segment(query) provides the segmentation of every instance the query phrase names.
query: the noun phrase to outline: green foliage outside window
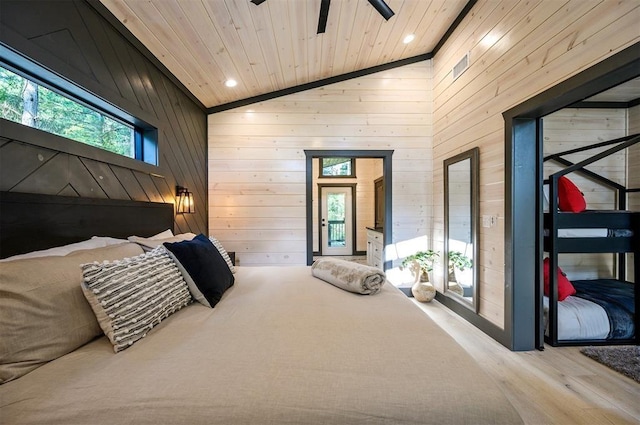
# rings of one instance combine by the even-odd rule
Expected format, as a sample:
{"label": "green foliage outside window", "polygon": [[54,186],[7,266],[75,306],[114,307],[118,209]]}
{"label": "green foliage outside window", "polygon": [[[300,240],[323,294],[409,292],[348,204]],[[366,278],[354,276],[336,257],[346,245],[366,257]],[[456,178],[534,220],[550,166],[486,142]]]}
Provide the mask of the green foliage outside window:
{"label": "green foliage outside window", "polygon": [[26,125],[60,136],[110,151],[131,158],[135,158],[134,128],[113,119],[95,110],[35,83],[0,66],[0,117],[8,120]]}
{"label": "green foliage outside window", "polygon": [[341,193],[329,193],[327,197],[328,221],[345,221],[345,210],[346,196]]}
{"label": "green foliage outside window", "polygon": [[321,170],[321,177],[356,177],[353,168],[353,158],[320,158]]}

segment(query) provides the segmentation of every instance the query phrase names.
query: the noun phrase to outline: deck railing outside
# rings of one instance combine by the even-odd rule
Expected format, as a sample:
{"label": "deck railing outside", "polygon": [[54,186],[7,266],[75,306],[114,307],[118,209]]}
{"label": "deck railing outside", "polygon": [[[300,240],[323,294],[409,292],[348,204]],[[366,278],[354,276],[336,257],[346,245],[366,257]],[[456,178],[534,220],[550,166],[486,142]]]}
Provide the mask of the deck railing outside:
{"label": "deck railing outside", "polygon": [[330,247],[345,246],[346,242],[346,228],[344,220],[328,220],[328,238]]}

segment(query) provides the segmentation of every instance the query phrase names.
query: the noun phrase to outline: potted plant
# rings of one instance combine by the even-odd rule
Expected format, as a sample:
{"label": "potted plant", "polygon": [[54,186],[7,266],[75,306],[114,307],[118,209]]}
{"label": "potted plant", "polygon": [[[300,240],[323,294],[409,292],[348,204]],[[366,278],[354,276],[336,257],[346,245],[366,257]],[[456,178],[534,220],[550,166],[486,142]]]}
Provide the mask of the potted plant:
{"label": "potted plant", "polygon": [[459,285],[467,287],[471,287],[473,282],[472,275],[472,269],[473,263],[471,259],[458,251],[451,251],[448,253],[449,263],[449,267],[453,269],[455,276],[456,281]]}
{"label": "potted plant", "polygon": [[431,249],[426,251],[420,251],[405,258],[402,263],[402,267],[410,267],[415,277],[415,282],[411,288],[411,293],[417,301],[424,302],[430,302],[435,296],[435,288],[429,281],[429,274],[433,269],[433,265],[439,254]]}
{"label": "potted plant", "polygon": [[405,257],[402,263],[402,267],[407,267],[411,266],[416,275],[416,280],[425,281],[429,281],[429,274],[433,269],[433,265],[439,254],[431,249],[426,251],[419,251],[409,256]]}

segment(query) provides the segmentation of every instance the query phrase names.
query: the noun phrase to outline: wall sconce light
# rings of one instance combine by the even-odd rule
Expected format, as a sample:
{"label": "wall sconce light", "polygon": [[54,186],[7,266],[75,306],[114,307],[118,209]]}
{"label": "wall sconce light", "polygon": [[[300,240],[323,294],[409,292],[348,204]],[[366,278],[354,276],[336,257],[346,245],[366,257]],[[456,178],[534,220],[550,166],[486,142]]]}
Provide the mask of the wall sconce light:
{"label": "wall sconce light", "polygon": [[194,203],[193,198],[193,194],[186,188],[179,186],[176,187],[177,205],[177,214],[191,213],[195,213]]}

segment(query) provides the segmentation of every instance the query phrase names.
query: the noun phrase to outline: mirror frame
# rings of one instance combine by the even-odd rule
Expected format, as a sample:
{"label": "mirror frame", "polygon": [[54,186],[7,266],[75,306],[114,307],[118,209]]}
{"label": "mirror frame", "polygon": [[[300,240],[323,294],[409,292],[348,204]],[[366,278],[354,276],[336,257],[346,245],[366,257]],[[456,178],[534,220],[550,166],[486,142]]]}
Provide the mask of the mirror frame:
{"label": "mirror frame", "polygon": [[[443,291],[445,295],[476,312],[478,312],[479,302],[478,298],[479,292],[478,288],[479,280],[479,248],[478,244],[479,236],[479,148],[475,147],[469,150],[443,160],[444,194],[444,284]],[[452,291],[448,290],[449,282],[449,209],[449,166],[468,159],[470,160],[470,183],[471,187],[470,212],[471,217],[470,230],[473,259],[472,280],[473,278],[472,301],[468,301],[466,298]]]}

